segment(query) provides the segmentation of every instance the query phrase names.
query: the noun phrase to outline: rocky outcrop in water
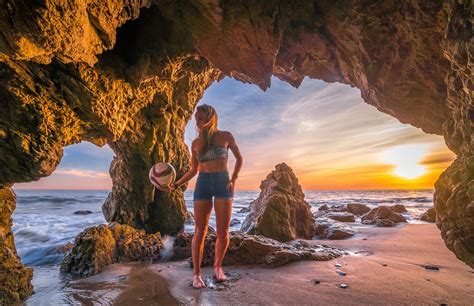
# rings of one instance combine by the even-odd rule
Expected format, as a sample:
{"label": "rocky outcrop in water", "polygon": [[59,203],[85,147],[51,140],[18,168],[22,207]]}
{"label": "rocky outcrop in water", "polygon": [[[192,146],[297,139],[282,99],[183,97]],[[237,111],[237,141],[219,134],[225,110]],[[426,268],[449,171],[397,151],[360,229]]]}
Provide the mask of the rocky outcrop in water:
{"label": "rocky outcrop in water", "polygon": [[333,240],[337,240],[344,239],[354,236],[357,232],[352,228],[344,224],[325,217],[318,217],[315,224],[315,230],[314,234],[319,238],[321,238]]}
{"label": "rocky outcrop in water", "polygon": [[[302,240],[295,240],[290,244],[278,242],[278,241],[258,235],[249,235],[238,231],[234,231],[230,233],[230,241],[229,246],[223,261],[223,265],[261,265],[267,267],[275,267],[283,265],[290,262],[302,260],[313,260],[324,261],[333,259],[343,255],[344,251],[334,248],[327,247],[319,245],[310,245],[306,242]],[[191,244],[193,233],[180,233],[176,238],[173,245],[174,253],[174,259],[182,259],[191,257]],[[215,243],[216,237],[215,233],[208,233],[205,239],[202,266],[209,266],[214,264]],[[191,266],[193,261],[190,261]]]}
{"label": "rocky outcrop in water", "polygon": [[[474,151],[473,124],[474,120],[472,50],[472,3],[468,1],[396,1],[381,4],[365,0],[339,1],[302,1],[297,3],[276,0],[252,2],[114,0],[110,1],[21,1],[5,0],[0,2],[0,107],[0,158],[0,189],[16,183],[32,181],[51,174],[62,159],[63,147],[85,140],[101,146],[108,143],[116,153],[110,172],[113,180],[113,190],[104,206],[106,218],[151,232],[176,233],[183,227],[185,209],[181,190],[153,198],[153,191],[147,179],[147,171],[153,163],[165,160],[172,163],[181,176],[189,165],[189,151],[183,140],[184,128],[205,88],[226,75],[267,88],[273,75],[297,87],[307,77],[348,84],[359,88],[365,101],[402,122],[422,128],[425,132],[443,135],[448,146],[457,156],[457,160],[443,174],[436,185],[435,204],[438,216],[437,224],[447,245],[463,261],[474,267],[472,197],[473,182],[471,168]],[[29,289],[19,286],[18,292]]]}
{"label": "rocky outcrop in water", "polygon": [[347,204],[346,206],[348,211],[355,215],[360,216],[370,211],[370,209],[367,205],[361,204]]}
{"label": "rocky outcrop in water", "polygon": [[314,231],[314,219],[311,213],[309,204],[304,201],[304,194],[293,171],[284,163],[276,165],[274,171],[267,175],[266,179],[262,181],[260,187],[261,191],[257,199],[251,202],[250,207],[250,212],[242,224],[241,230],[250,234],[256,234],[260,235],[284,242],[298,238],[311,239]]}
{"label": "rocky outcrop in water", "polygon": [[355,222],[355,218],[353,214],[345,212],[336,212],[328,211],[321,216],[337,221],[344,222]]}
{"label": "rocky outcrop in water", "polygon": [[423,221],[433,223],[437,222],[436,221],[436,211],[434,207],[431,207],[420,216],[420,220]]}
{"label": "rocky outcrop in water", "polygon": [[389,207],[393,212],[398,213],[406,213],[408,212],[405,206],[401,204],[395,204],[397,205],[389,206]]}
{"label": "rocky outcrop in water", "polygon": [[367,213],[361,217],[362,223],[365,224],[375,224],[382,227],[389,227],[393,226],[397,223],[403,222],[407,222],[405,217],[400,214],[393,211],[391,207],[383,206],[378,206]]}
{"label": "rocky outcrop in water", "polygon": [[109,226],[105,225],[95,226],[87,229],[80,233],[75,239],[74,246],[67,254],[61,264],[61,272],[71,273],[86,277],[99,273],[104,266],[114,263],[132,261],[151,261],[160,259],[160,252],[163,248],[163,243],[159,233],[151,234],[146,234],[144,230],[138,230],[126,225],[114,223]]}

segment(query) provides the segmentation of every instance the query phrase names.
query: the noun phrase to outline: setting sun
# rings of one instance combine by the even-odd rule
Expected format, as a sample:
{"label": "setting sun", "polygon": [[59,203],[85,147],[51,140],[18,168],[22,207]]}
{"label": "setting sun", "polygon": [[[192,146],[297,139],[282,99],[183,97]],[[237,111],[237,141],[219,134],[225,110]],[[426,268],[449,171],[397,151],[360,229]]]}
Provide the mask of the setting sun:
{"label": "setting sun", "polygon": [[412,144],[408,145],[402,145],[392,148],[388,150],[383,153],[383,158],[385,162],[392,164],[396,166],[392,173],[398,176],[402,177],[406,179],[414,179],[420,177],[426,173],[426,167],[420,164],[422,160],[426,155],[428,149],[426,144]]}

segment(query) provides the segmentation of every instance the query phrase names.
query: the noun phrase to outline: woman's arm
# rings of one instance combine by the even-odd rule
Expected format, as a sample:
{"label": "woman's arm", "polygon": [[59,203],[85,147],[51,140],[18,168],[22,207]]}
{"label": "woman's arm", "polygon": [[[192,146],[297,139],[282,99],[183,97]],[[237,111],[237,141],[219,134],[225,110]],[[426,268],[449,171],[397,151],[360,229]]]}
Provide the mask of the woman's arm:
{"label": "woman's arm", "polygon": [[191,150],[191,154],[190,169],[179,179],[175,181],[175,186],[177,189],[180,185],[184,184],[190,180],[197,174],[198,168],[198,162],[196,154],[196,148],[197,140],[192,141]]}
{"label": "woman's arm", "polygon": [[241,169],[243,163],[243,159],[238,147],[238,146],[232,134],[229,131],[228,135],[229,145],[228,145],[230,149],[234,155],[236,159],[236,161],[231,179],[232,182],[235,182]]}
{"label": "woman's arm", "polygon": [[191,146],[191,154],[190,169],[180,178],[175,181],[172,185],[168,186],[170,191],[178,188],[179,186],[184,184],[193,178],[196,174],[198,170],[198,161],[196,155],[196,140],[194,140]]}

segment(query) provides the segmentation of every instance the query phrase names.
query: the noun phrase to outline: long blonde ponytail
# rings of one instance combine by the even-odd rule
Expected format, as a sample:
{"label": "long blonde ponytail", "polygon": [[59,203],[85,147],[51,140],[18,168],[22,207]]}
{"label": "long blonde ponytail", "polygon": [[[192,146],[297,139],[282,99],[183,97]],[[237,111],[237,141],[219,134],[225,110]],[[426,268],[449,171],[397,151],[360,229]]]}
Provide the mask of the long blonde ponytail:
{"label": "long blonde ponytail", "polygon": [[217,130],[218,118],[216,110],[212,106],[205,104],[203,104],[199,106],[198,105],[196,113],[200,112],[204,115],[205,121],[202,128],[199,132],[199,138],[201,138],[201,145],[198,152],[202,154],[206,152],[211,142],[212,137]]}

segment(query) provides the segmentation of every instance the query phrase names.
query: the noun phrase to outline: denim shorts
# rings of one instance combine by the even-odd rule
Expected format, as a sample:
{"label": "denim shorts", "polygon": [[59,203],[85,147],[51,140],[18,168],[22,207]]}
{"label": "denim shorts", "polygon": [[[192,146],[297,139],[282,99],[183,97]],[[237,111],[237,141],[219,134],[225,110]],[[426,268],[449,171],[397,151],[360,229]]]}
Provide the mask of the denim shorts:
{"label": "denim shorts", "polygon": [[199,172],[196,183],[193,196],[195,200],[212,200],[212,197],[218,198],[233,199],[233,193],[231,188],[227,188],[229,181],[229,174],[227,170],[217,172]]}

